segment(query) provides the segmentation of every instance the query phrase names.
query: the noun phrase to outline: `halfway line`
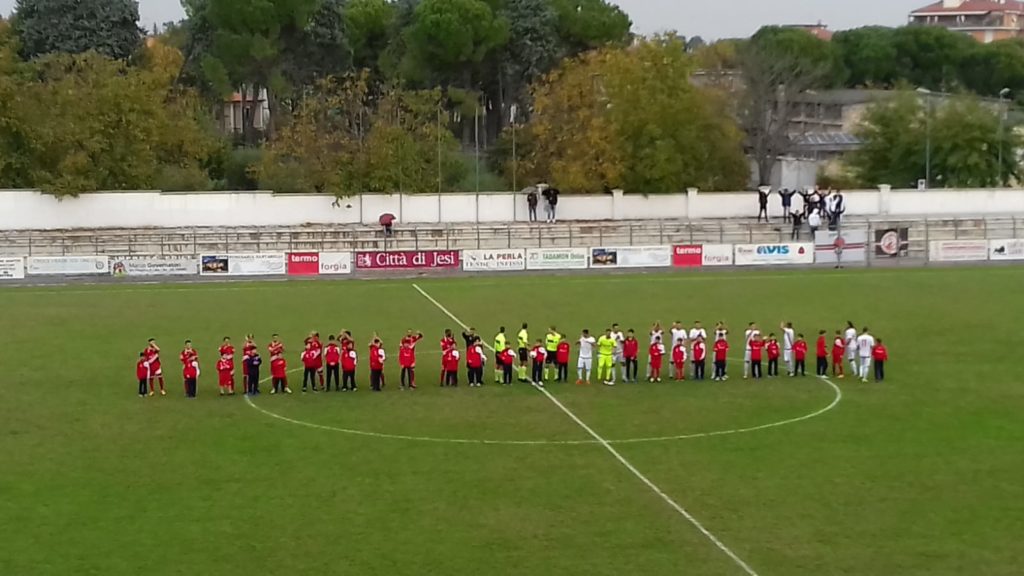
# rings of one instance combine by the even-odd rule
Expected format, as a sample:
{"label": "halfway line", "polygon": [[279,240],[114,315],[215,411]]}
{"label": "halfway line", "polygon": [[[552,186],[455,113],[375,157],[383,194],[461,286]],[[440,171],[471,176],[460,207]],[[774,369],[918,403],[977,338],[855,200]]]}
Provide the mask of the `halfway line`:
{"label": "halfway line", "polygon": [[[582,428],[604,448],[621,464],[677,512],[681,515],[695,527],[749,576],[759,576],[756,572],[742,559],[706,528],[691,514],[663,491],[643,474],[617,451],[611,444],[597,433],[545,389],[534,386],[542,393],[573,421]],[[464,329],[469,327],[440,303],[416,284],[412,284],[413,288],[417,291],[441,311]],[[492,347],[484,343],[484,346],[493,351]]]}

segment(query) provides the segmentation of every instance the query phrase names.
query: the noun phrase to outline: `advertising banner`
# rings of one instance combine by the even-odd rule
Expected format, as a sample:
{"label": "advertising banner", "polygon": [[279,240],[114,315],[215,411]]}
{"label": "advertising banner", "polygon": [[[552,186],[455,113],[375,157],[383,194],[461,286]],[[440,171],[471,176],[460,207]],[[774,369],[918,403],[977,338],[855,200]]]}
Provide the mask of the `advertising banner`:
{"label": "advertising banner", "polygon": [[740,266],[747,265],[773,265],[810,264],[814,262],[814,245],[807,243],[782,243],[780,244],[748,244],[735,246],[735,264]]}
{"label": "advertising banner", "polygon": [[110,257],[110,268],[113,276],[163,276],[194,275],[198,274],[198,259],[191,257],[153,256],[124,256],[124,257]]}
{"label": "advertising banner", "polygon": [[466,250],[462,252],[462,265],[464,271],[522,271],[526,269],[526,251],[519,249],[504,249],[502,250]]}
{"label": "advertising banner", "polygon": [[865,263],[867,259],[867,230],[842,230],[841,232],[824,230],[815,233],[815,262],[825,264]]}
{"label": "advertising banner", "polygon": [[461,262],[459,250],[423,250],[421,251],[364,252],[356,253],[356,269],[377,269],[381,270],[396,269],[443,269],[458,268]]}
{"label": "advertising banner", "polygon": [[351,252],[321,252],[319,255],[319,275],[346,275],[352,273],[352,264],[353,260]]}
{"label": "advertising banner", "polygon": [[110,274],[109,261],[107,256],[63,256],[59,257],[28,257],[27,262],[27,273],[31,275],[75,275],[98,274]]}
{"label": "advertising banner", "polygon": [[929,248],[929,257],[930,261],[947,262],[982,261],[988,260],[989,248],[989,240],[947,240],[945,241],[931,241]]}
{"label": "advertising banner", "polygon": [[19,257],[4,257],[0,259],[0,280],[7,279],[21,279],[25,278],[25,268],[23,258]]}
{"label": "advertising banner", "polygon": [[730,266],[734,264],[734,252],[733,245],[729,244],[706,244],[702,246],[703,251],[702,256],[702,265],[706,267],[723,266]]}
{"label": "advertising banner", "polygon": [[1024,240],[1016,239],[1008,240],[991,240],[989,243],[989,256],[992,261],[1024,260]]}
{"label": "advertising banner", "polygon": [[875,256],[882,258],[896,258],[909,256],[909,228],[902,227],[879,230],[875,230],[875,236],[874,240],[875,248]]}
{"label": "advertising banner", "polygon": [[287,275],[310,276],[319,275],[320,265],[320,257],[318,252],[293,252],[287,254]]}
{"label": "advertising banner", "polygon": [[608,267],[613,268],[645,268],[668,267],[672,265],[673,255],[672,246],[647,246],[645,247],[600,247],[591,249],[591,267],[596,268]]}
{"label": "advertising banner", "polygon": [[587,269],[589,265],[590,250],[586,248],[550,248],[546,249],[528,249],[526,255],[526,262],[527,270],[572,270]]}
{"label": "advertising banner", "polygon": [[703,245],[673,245],[672,262],[673,267],[699,267],[703,266]]}
{"label": "advertising banner", "polygon": [[243,254],[221,255],[201,255],[201,262],[200,275],[244,276],[281,275],[286,274],[286,255],[282,253],[276,254]]}

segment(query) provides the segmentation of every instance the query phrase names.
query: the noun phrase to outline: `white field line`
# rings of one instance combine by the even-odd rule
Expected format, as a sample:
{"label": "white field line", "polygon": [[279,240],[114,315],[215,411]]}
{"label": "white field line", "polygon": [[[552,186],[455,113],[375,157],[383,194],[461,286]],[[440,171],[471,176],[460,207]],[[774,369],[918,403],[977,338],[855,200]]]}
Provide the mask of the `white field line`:
{"label": "white field line", "polygon": [[[591,436],[621,464],[672,508],[687,520],[749,576],[758,576],[756,572],[742,559],[706,528],[691,514],[663,491],[643,474],[616,450],[613,446],[567,408],[544,388],[537,388],[564,413]],[[413,288],[455,322],[467,330],[468,326],[435,299],[417,285],[413,283]]]}

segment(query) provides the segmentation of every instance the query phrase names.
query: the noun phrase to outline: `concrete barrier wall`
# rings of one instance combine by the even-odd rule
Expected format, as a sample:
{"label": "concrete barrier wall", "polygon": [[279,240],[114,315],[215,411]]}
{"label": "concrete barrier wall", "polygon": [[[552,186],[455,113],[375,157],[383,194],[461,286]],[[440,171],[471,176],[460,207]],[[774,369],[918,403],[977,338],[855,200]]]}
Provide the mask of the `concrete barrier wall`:
{"label": "concrete barrier wall", "polygon": [[[326,196],[304,195],[278,195],[266,192],[204,193],[117,192],[88,194],[62,200],[34,191],[0,190],[0,230],[125,227],[244,226],[290,226],[306,224],[374,224],[382,213],[395,213],[400,223],[418,224],[527,221],[528,213],[525,195],[508,193],[480,194],[364,195],[339,200]],[[753,218],[757,212],[756,193],[703,193],[692,191],[685,194],[658,195],[612,194],[585,196],[562,195],[558,210],[558,219],[581,221],[666,219]],[[848,215],[939,217],[974,215],[1001,216],[1024,213],[1024,190],[972,190],[892,191],[885,187],[878,190],[844,192]],[[779,196],[772,195],[769,210],[773,218],[782,214]],[[545,218],[542,206],[538,217]]]}

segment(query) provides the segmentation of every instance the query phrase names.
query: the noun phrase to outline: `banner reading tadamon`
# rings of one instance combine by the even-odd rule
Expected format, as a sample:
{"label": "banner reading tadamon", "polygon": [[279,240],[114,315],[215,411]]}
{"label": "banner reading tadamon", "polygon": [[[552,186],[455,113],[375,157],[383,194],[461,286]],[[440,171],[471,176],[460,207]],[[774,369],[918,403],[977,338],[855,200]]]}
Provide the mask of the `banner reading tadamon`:
{"label": "banner reading tadamon", "polygon": [[522,271],[526,269],[526,251],[519,249],[502,249],[500,250],[463,250],[462,255],[462,265],[464,271]]}
{"label": "banner reading tadamon", "polygon": [[59,257],[28,257],[27,262],[27,274],[32,275],[80,275],[109,274],[109,261],[107,256],[61,256]]}
{"label": "banner reading tadamon", "polygon": [[526,265],[528,270],[571,270],[588,269],[590,250],[586,248],[550,248],[548,249],[528,249],[526,255]]}
{"label": "banner reading tadamon", "polygon": [[799,264],[810,264],[814,262],[814,245],[805,243],[784,243],[780,244],[743,244],[735,246],[735,264],[740,266],[747,265],[776,265]]}
{"label": "banner reading tadamon", "polygon": [[645,247],[600,247],[591,249],[591,267],[596,268],[608,267],[627,268],[652,268],[672,266],[673,250],[671,246],[647,246]]}

